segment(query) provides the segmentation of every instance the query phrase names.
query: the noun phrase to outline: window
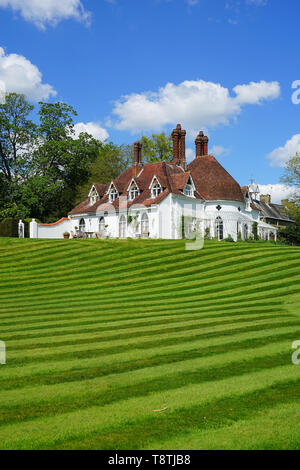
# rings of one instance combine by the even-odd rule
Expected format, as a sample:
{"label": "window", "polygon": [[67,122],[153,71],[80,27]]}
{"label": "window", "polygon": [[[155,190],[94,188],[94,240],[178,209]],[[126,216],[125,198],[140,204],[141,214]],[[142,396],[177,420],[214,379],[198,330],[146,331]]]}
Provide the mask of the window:
{"label": "window", "polygon": [[102,234],[104,233],[105,229],[105,221],[104,217],[101,217],[99,220],[99,233]]}
{"label": "window", "polygon": [[162,191],[162,188],[158,181],[157,180],[153,182],[151,190],[151,194],[152,198],[156,198]]}
{"label": "window", "polygon": [[149,236],[149,218],[147,213],[143,213],[142,217],[141,218],[141,230],[142,236]]}
{"label": "window", "polygon": [[223,223],[223,221],[221,217],[217,217],[215,222],[216,236],[218,240],[223,240],[224,236]]}
{"label": "window", "polygon": [[246,224],[244,224],[243,229],[243,239],[246,240],[247,240],[249,235],[248,232],[248,225]]}
{"label": "window", "polygon": [[187,183],[185,187],[184,192],[185,195],[190,197],[194,197],[194,192],[193,185],[189,183]]}
{"label": "window", "polygon": [[114,186],[112,186],[109,193],[109,202],[112,203],[117,199],[119,195],[118,192]]}
{"label": "window", "polygon": [[119,220],[119,237],[121,238],[125,238],[126,236],[126,219],[124,215],[122,215]]}
{"label": "window", "polygon": [[98,195],[98,194],[94,187],[93,189],[90,196],[90,204],[93,205],[96,203],[99,198]]}
{"label": "window", "polygon": [[134,200],[137,196],[139,196],[140,193],[138,188],[136,184],[134,183],[133,183],[130,188],[129,193],[129,199],[130,201]]}
{"label": "window", "polygon": [[81,232],[85,232],[85,220],[83,219],[81,219],[79,225],[79,231]]}

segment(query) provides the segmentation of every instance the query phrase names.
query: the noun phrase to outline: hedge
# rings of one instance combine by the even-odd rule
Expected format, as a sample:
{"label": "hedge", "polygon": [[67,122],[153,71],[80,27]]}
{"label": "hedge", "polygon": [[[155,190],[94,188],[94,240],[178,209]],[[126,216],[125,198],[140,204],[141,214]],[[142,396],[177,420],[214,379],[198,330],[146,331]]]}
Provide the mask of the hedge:
{"label": "hedge", "polygon": [[13,237],[18,238],[18,225],[19,221],[16,219],[7,219],[1,222],[0,223],[0,237]]}

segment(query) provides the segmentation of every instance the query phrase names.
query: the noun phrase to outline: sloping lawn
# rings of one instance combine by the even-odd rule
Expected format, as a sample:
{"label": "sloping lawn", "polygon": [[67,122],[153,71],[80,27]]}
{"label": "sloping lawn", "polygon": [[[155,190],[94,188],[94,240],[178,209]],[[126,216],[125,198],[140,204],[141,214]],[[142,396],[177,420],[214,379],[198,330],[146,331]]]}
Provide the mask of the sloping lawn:
{"label": "sloping lawn", "polygon": [[186,251],[184,241],[137,240],[32,240],[0,239],[0,340],[6,341],[8,364],[0,366],[0,449],[296,449],[300,447],[300,367],[292,364],[292,342],[300,339],[300,248],[279,246],[271,243],[229,243],[206,242],[203,251]]}

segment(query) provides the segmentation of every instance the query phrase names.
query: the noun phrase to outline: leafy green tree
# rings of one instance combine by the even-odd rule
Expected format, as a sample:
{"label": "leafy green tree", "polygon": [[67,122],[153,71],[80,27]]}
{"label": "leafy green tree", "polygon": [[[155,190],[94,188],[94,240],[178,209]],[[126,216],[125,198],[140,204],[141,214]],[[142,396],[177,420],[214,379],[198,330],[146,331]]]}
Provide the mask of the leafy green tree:
{"label": "leafy green tree", "polygon": [[103,144],[99,150],[98,155],[94,163],[92,164],[88,181],[84,184],[78,186],[76,193],[76,202],[77,204],[87,199],[88,194],[94,182],[98,183],[107,184],[116,178],[132,164],[133,156],[133,149],[131,145],[122,145],[120,146],[110,143]]}
{"label": "leafy green tree", "polygon": [[284,173],[281,179],[282,182],[296,188],[295,192],[287,203],[287,213],[289,216],[289,218],[295,221],[295,225],[290,225],[284,228],[279,229],[278,234],[280,239],[284,241],[289,244],[298,245],[300,244],[300,191],[299,193],[300,185],[300,154],[296,152],[296,155],[290,158],[286,163]]}
{"label": "leafy green tree", "polygon": [[143,162],[148,163],[157,162],[166,160],[171,162],[173,153],[172,150],[172,140],[171,136],[166,136],[164,132],[160,134],[152,134],[151,138],[144,136],[143,135],[141,140],[143,145]]}
{"label": "leafy green tree", "polygon": [[7,217],[35,217],[45,221],[50,221],[57,217],[64,215],[73,207],[77,186],[84,183],[89,177],[91,163],[96,159],[101,143],[88,134],[82,133],[79,137],[75,138],[73,118],[77,113],[72,107],[64,103],[39,103],[38,123],[34,123],[30,118],[30,114],[34,111],[33,105],[29,104],[24,95],[11,93],[6,95],[6,102],[0,105],[0,181],[1,185],[0,196],[0,220]]}
{"label": "leafy green tree", "polygon": [[[300,154],[296,152],[296,155],[292,157],[286,162],[285,167],[284,173],[281,179],[282,182],[296,187],[296,188],[300,188]],[[297,195],[298,194],[294,195],[299,198],[299,194]]]}

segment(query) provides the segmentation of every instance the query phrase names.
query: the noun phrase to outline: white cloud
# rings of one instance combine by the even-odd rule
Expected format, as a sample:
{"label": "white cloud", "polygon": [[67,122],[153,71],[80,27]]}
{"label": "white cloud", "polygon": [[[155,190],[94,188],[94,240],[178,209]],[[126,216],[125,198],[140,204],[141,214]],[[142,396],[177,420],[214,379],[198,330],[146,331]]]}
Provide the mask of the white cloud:
{"label": "white cloud", "polygon": [[0,46],[0,81],[4,83],[7,92],[24,93],[30,100],[37,101],[47,99],[51,96],[55,96],[56,92],[51,85],[42,83],[42,75],[38,68],[22,55],[14,54],[10,54],[6,55],[4,49]]}
{"label": "white cloud", "polygon": [[25,20],[35,24],[39,28],[44,29],[47,24],[54,26],[59,22],[66,19],[73,19],[87,24],[90,22],[91,16],[90,12],[85,10],[81,1],[79,0],[0,0],[0,7],[5,8],[9,7],[14,11],[20,13]]}
{"label": "white cloud", "polygon": [[263,185],[259,184],[260,194],[264,195],[269,194],[271,195],[271,202],[276,203],[281,203],[282,200],[291,197],[296,190],[296,188],[287,186],[288,185],[280,184],[271,184]]}
{"label": "white cloud", "polygon": [[267,156],[270,161],[271,166],[275,166],[284,167],[286,162],[298,152],[300,153],[300,134],[297,134],[287,141],[284,146],[275,149]]}
{"label": "white cloud", "polygon": [[225,156],[229,154],[230,153],[230,149],[228,148],[226,148],[220,145],[214,145],[211,149],[209,153],[215,156]]}
{"label": "white cloud", "polygon": [[262,81],[258,83],[252,82],[246,85],[237,85],[233,90],[236,96],[230,96],[229,90],[220,84],[201,80],[190,81],[186,80],[178,85],[168,83],[157,91],[151,91],[126,95],[116,101],[112,112],[117,118],[116,122],[109,121],[112,126],[120,130],[128,130],[134,133],[142,131],[161,131],[166,125],[175,125],[175,120],[182,123],[184,127],[194,131],[200,128],[212,127],[221,124],[228,124],[231,118],[236,117],[241,111],[243,106],[247,104],[259,104],[266,100],[276,99],[280,93],[280,87],[278,82],[268,82]]}
{"label": "white cloud", "polygon": [[81,132],[84,132],[90,134],[95,138],[101,141],[105,141],[109,136],[108,132],[98,124],[93,122],[84,123],[80,122],[80,123],[75,124],[74,128],[75,132],[75,136],[78,137]]}
{"label": "white cloud", "polygon": [[258,82],[252,82],[248,84],[244,85],[238,85],[233,88],[233,91],[237,94],[236,99],[238,103],[243,104],[260,104],[264,100],[271,100],[275,99],[279,96],[280,92],[280,87],[278,82],[271,82],[262,81]]}

